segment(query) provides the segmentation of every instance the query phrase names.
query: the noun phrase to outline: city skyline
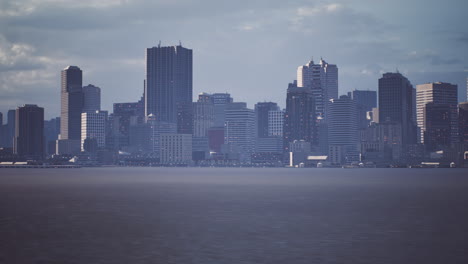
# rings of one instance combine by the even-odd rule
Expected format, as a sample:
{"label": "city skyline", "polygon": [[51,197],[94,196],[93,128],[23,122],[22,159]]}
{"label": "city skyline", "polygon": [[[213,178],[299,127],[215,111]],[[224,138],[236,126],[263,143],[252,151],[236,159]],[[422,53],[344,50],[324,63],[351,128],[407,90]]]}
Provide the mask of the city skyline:
{"label": "city skyline", "polygon": [[[46,120],[58,116],[57,94],[60,84],[58,71],[69,65],[77,65],[84,70],[84,84],[92,83],[102,89],[102,109],[110,110],[113,102],[137,101],[143,90],[145,60],[144,49],[156,45],[161,41],[163,45],[175,45],[181,40],[183,45],[194,49],[194,96],[201,92],[228,92],[251,107],[257,102],[266,101],[278,102],[281,108],[285,108],[284,87],[295,75],[294,68],[313,57],[317,61],[322,56],[340,67],[340,95],[352,90],[377,90],[377,80],[383,72],[393,72],[399,69],[414,85],[440,81],[457,84],[459,88],[459,101],[465,101],[467,58],[466,50],[468,31],[463,27],[468,21],[463,12],[468,3],[457,1],[447,3],[414,1],[400,5],[390,1],[381,2],[363,1],[351,4],[347,1],[293,1],[289,3],[256,1],[243,5],[228,3],[206,3],[198,5],[189,1],[179,1],[168,3],[108,1],[98,4],[88,1],[72,4],[62,1],[42,1],[2,2],[0,17],[0,76],[1,84],[0,112],[33,102],[44,107]],[[190,10],[190,15],[173,10]],[[398,22],[392,18],[397,12],[399,16]],[[170,18],[165,13],[176,14]],[[32,96],[36,102],[28,101]]]}

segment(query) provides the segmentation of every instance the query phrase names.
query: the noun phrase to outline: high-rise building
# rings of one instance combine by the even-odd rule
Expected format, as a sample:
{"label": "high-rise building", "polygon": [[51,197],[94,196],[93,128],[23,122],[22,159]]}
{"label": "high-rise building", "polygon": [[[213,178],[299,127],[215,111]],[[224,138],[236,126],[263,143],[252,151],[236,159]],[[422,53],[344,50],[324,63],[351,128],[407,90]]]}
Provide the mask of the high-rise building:
{"label": "high-rise building", "polygon": [[[451,114],[453,110],[453,106],[446,104],[438,104],[431,102],[424,105],[424,144],[428,150],[441,150],[438,148],[442,148],[450,146],[453,142],[452,141],[452,118],[455,116]],[[456,119],[455,122],[458,123],[458,118],[455,114]],[[458,138],[458,130],[457,135]]]}
{"label": "high-rise building", "polygon": [[214,109],[214,105],[210,94],[205,93],[201,93],[199,97],[198,101],[193,103],[193,137],[208,137],[208,129],[214,126],[214,120],[215,116]]}
{"label": "high-rise building", "polygon": [[321,58],[319,64],[315,64],[313,60],[309,61],[306,65],[299,66],[297,70],[297,87],[308,87],[312,92],[315,103],[316,116],[318,116],[326,122],[326,115],[329,99],[338,99],[338,69],[336,65],[328,63]]}
{"label": "high-rise building", "polygon": [[39,107],[36,105],[31,105],[27,104],[22,107],[18,107],[16,111],[16,124],[14,146],[13,150],[15,154],[29,159],[42,160],[44,153],[44,108]]}
{"label": "high-rise building", "polygon": [[229,93],[215,93],[211,95],[211,96],[214,106],[214,116],[215,114],[214,121],[214,127],[224,127],[225,119],[225,115],[226,105],[231,103],[233,102],[233,98],[231,97]]}
{"label": "high-rise building", "polygon": [[67,139],[74,140],[81,140],[81,115],[83,108],[82,70],[76,66],[68,66],[61,72],[61,130],[60,139],[67,140]]}
{"label": "high-rise building", "polygon": [[45,142],[44,142],[47,155],[51,155],[56,153],[56,140],[58,140],[58,137],[60,133],[60,117],[57,117],[50,120],[48,120],[44,121],[44,132]]}
{"label": "high-rise building", "polygon": [[306,87],[297,87],[296,83],[290,83],[287,91],[286,108],[284,120],[283,139],[284,137],[284,148],[286,152],[289,152],[289,144],[295,140],[303,140],[311,144],[315,144],[316,139],[315,114],[315,102],[311,90]]}
{"label": "high-rise building", "polygon": [[359,158],[356,159],[356,155],[359,156],[358,152],[359,148],[358,119],[358,110],[356,102],[348,96],[343,95],[338,99],[332,99],[329,110],[328,134],[329,154],[329,159],[334,163],[339,164],[348,163],[359,160]]}
{"label": "high-rise building", "polygon": [[279,109],[278,105],[276,103],[272,102],[260,102],[255,105],[256,123],[257,137],[260,138],[264,138],[270,136],[268,135],[269,119],[269,112],[272,111],[278,111]]}
{"label": "high-rise building", "polygon": [[464,151],[468,151],[468,102],[464,102],[459,104],[459,132],[460,142],[463,146],[464,147]]}
{"label": "high-rise building", "polygon": [[145,99],[145,117],[153,113],[158,121],[177,123],[178,128],[178,132],[192,133],[192,50],[185,48],[180,45],[176,46],[163,47],[159,46],[146,49],[146,76]]}
{"label": "high-rise building", "polygon": [[414,89],[409,80],[400,73],[385,73],[382,78],[379,79],[379,89],[378,93],[379,107],[379,123],[388,122],[395,122],[401,124],[402,133],[403,147],[407,146],[407,145],[416,143],[416,124],[414,117],[415,108],[413,94],[414,96]]}
{"label": "high-rise building", "polygon": [[[457,95],[458,90],[457,85],[447,83],[437,82],[435,83],[430,83],[417,85],[416,94],[417,124],[419,132],[418,138],[420,143],[427,143],[425,137],[428,123],[431,123],[432,129],[436,129],[442,132],[440,125],[447,122],[447,127],[442,129],[446,135],[440,135],[447,139],[437,141],[440,143],[445,142],[449,145],[458,141],[458,129],[457,106],[458,102]],[[430,132],[433,139],[438,132],[434,130]],[[445,113],[448,107],[449,111],[449,116],[445,117]],[[429,110],[427,107],[428,103],[432,103]],[[435,141],[429,144],[434,145]]]}
{"label": "high-rise building", "polygon": [[82,130],[81,139],[81,151],[85,151],[85,141],[89,139],[96,140],[96,147],[101,149],[105,147],[106,143],[106,125],[108,113],[107,111],[97,111],[93,112],[82,112],[82,122],[81,126]]}
{"label": "high-rise building", "polygon": [[14,138],[15,134],[15,121],[16,117],[15,114],[16,110],[8,110],[6,124],[5,124],[1,126],[0,139],[0,147],[10,148],[13,147]]}
{"label": "high-rise building", "polygon": [[377,107],[377,92],[375,91],[363,90],[354,90],[352,93],[352,98],[356,103],[357,105],[358,117],[359,128],[361,129],[365,128],[370,124],[370,120],[367,117],[367,113],[372,111],[373,108]]}
{"label": "high-rise building", "polygon": [[100,111],[101,109],[101,89],[91,84],[87,84],[89,85],[83,87],[83,108],[82,112],[91,112]]}
{"label": "high-rise building", "polygon": [[279,110],[273,110],[268,112],[268,136],[270,137],[272,136],[283,137],[283,131],[285,110],[281,110],[277,109]]}
{"label": "high-rise building", "polygon": [[247,108],[245,103],[231,103],[226,110],[225,132],[224,136],[225,136],[224,144],[229,145],[230,150],[232,147],[237,148],[240,150],[239,160],[242,162],[251,162],[251,156],[255,149],[255,114],[254,110]]}

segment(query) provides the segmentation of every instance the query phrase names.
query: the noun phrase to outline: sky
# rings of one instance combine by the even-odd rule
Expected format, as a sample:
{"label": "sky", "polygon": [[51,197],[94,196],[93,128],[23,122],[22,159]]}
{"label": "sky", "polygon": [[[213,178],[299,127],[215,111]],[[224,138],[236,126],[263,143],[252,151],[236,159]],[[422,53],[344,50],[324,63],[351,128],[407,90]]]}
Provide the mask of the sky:
{"label": "sky", "polygon": [[313,1],[293,0],[261,0],[237,1],[215,0],[79,0],[0,0],[0,113],[24,104],[36,104],[45,108],[46,120],[60,115],[60,71],[68,65],[78,65],[83,71],[83,85],[94,84],[102,89],[102,109],[112,111],[112,103],[137,101],[142,94],[145,75],[145,49],[156,45],[171,46],[181,43],[184,47],[193,49],[193,77],[194,101],[200,92],[229,92],[236,101],[246,101],[251,109],[256,102],[273,101],[284,107],[288,83],[296,79],[296,69],[313,58],[317,63],[321,58],[339,67],[339,93],[344,94],[355,89],[377,90],[378,79],[385,72],[401,71],[414,85],[437,81],[459,84],[459,101],[465,101],[468,71],[468,0],[360,0]]}

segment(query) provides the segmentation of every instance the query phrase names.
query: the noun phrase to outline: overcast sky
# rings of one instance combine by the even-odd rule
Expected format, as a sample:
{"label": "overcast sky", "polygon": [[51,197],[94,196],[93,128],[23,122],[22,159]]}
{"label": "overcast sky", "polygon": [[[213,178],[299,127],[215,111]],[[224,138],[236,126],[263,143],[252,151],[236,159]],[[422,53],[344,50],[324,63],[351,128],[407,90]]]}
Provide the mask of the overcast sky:
{"label": "overcast sky", "polygon": [[287,84],[295,79],[297,66],[307,63],[312,57],[317,61],[322,57],[328,62],[339,66],[339,94],[356,89],[377,90],[378,79],[383,72],[398,70],[408,77],[414,85],[426,82],[439,81],[451,82],[459,85],[459,101],[465,101],[468,63],[468,0],[361,0],[314,1],[274,0],[225,1],[221,0],[100,0],[0,0],[0,111],[4,112],[26,103],[38,104],[46,109],[46,119],[60,115],[60,71],[68,65],[78,65],[83,71],[83,84],[94,84],[102,88],[102,109],[112,111],[112,103],[137,101],[142,94],[145,71],[145,48],[156,46],[160,40],[163,46],[177,45],[181,41],[183,46],[194,50],[194,97],[201,92],[230,92],[235,101],[246,101],[249,107],[260,101],[274,101],[284,108]]}

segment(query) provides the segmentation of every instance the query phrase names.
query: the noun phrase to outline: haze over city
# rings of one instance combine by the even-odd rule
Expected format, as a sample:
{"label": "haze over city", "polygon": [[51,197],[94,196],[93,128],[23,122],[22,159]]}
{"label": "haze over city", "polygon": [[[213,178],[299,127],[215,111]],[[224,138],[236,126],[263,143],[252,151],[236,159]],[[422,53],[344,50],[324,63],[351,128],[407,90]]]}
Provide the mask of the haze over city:
{"label": "haze over city", "polygon": [[79,65],[83,72],[83,85],[91,83],[102,88],[102,109],[111,109],[114,102],[137,101],[143,93],[143,81],[145,77],[145,49],[161,44],[165,46],[178,45],[180,40],[182,45],[193,49],[193,101],[202,92],[228,92],[238,101],[246,101],[249,107],[260,101],[273,101],[284,107],[287,84],[295,78],[297,66],[304,64],[313,57],[317,61],[322,57],[340,67],[339,93],[343,94],[354,89],[377,90],[377,81],[384,72],[401,71],[413,84],[441,81],[459,84],[459,101],[465,101],[466,78],[468,66],[468,19],[466,12],[468,5],[466,1],[309,1],[250,1],[241,3],[229,1],[99,1],[63,1],[57,0],[35,1],[7,1],[0,2],[0,113],[27,103],[33,103],[45,108],[45,119],[60,116],[60,71],[68,65]]}

